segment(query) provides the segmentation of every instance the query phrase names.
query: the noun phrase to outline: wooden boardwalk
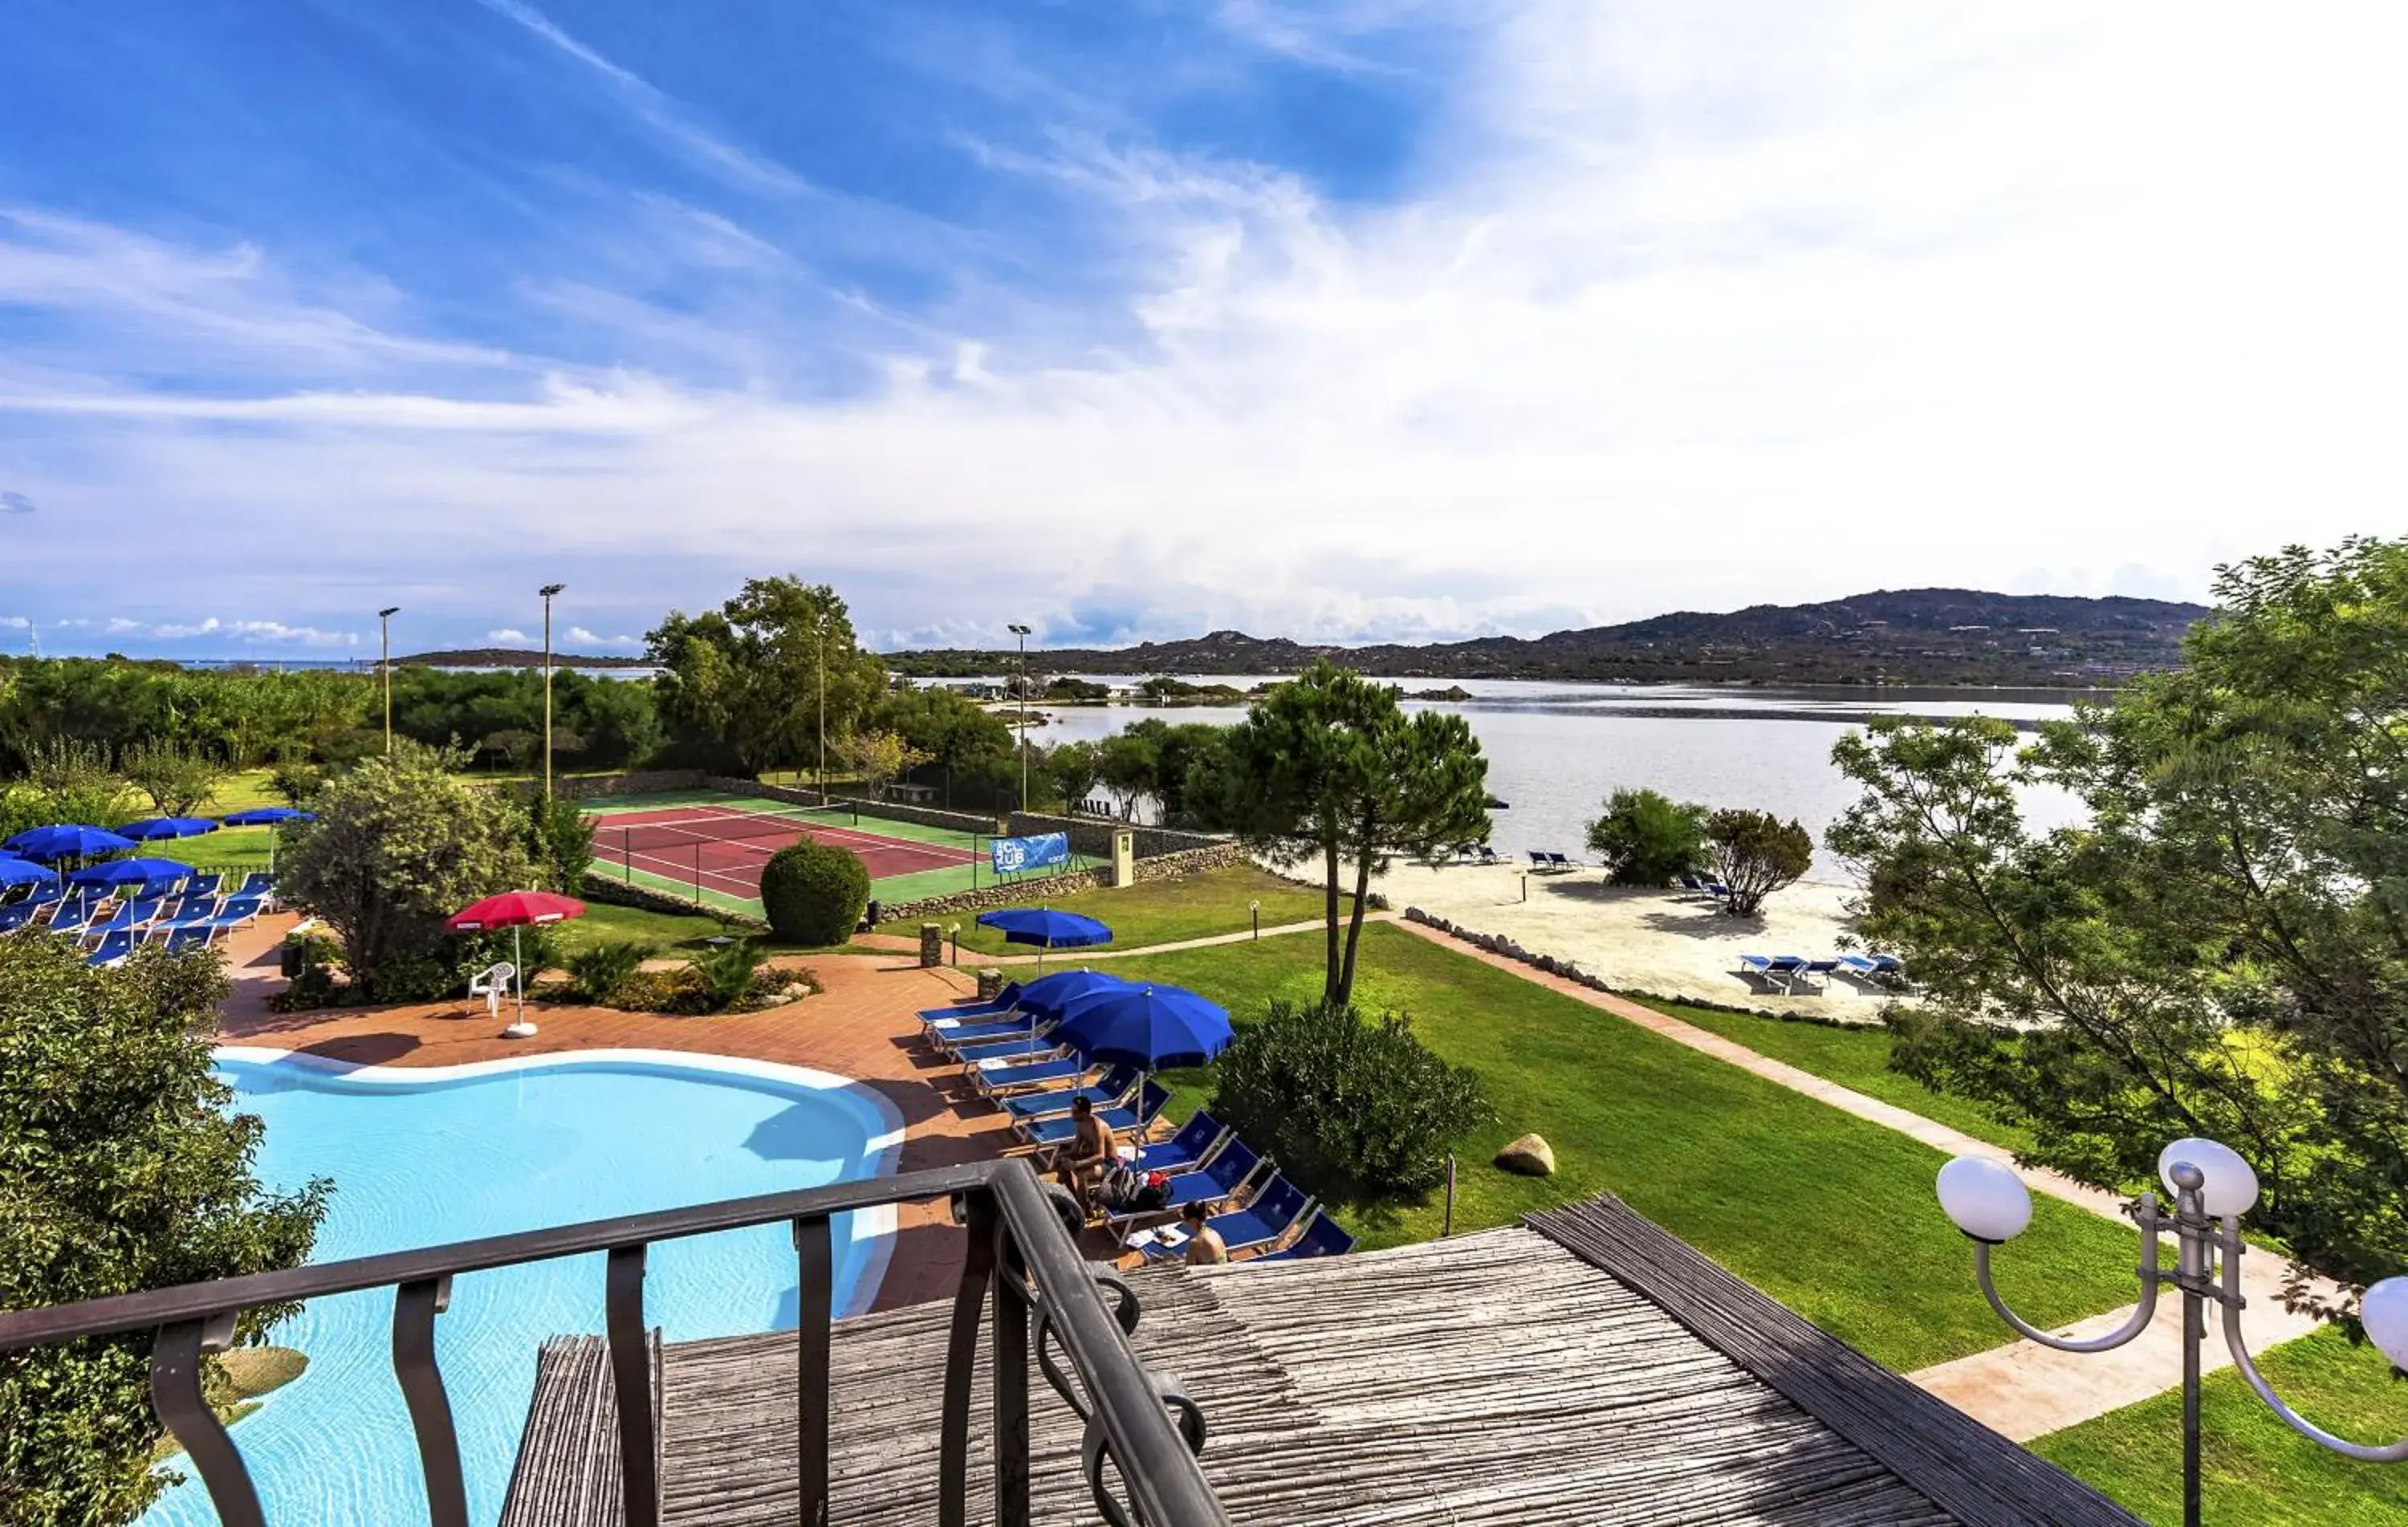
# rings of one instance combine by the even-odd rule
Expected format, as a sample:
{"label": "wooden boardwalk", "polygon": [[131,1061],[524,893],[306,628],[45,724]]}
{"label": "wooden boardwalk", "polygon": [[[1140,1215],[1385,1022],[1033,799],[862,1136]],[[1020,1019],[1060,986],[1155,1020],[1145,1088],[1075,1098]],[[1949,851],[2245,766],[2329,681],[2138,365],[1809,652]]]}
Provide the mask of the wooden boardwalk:
{"label": "wooden boardwalk", "polygon": [[[1135,1344],[1149,1365],[1178,1377],[1211,1422],[1204,1469],[1239,1527],[1323,1522],[1399,1527],[1573,1523],[1722,1524],[1781,1522],[1785,1527],[2132,1526],[2132,1518],[1881,1369],[1832,1363],[1833,1341],[1784,1311],[1767,1333],[1758,1295],[1668,1237],[1640,1238],[1653,1297],[1575,1248],[1533,1229],[1511,1228],[1343,1259],[1148,1273],[1135,1280],[1145,1310]],[[665,1521],[748,1527],[795,1520],[796,1361],[791,1334],[670,1345],[661,1357]],[[935,1520],[939,1397],[948,1310],[934,1304],[864,1317],[836,1328],[831,1521],[881,1527]],[[581,1527],[618,1520],[615,1492],[563,1483],[604,1468],[591,1436],[599,1390],[550,1378],[538,1386],[530,1434],[568,1438],[570,1447],[523,1453],[508,1527]],[[1032,1374],[1033,1494],[1039,1521],[1100,1520],[1078,1478],[1076,1417]],[[1557,1213],[1553,1231],[1613,1238],[1644,1221],[1611,1200]],[[972,1520],[990,1511],[982,1373],[973,1391]],[[1832,1368],[1825,1388],[1769,1379],[1715,1341],[1784,1363]],[[1866,1425],[1902,1424],[1908,1447],[1862,1446]],[[1798,1402],[1838,1393],[1842,1426]],[[588,1504],[546,1516],[521,1509],[520,1499]]]}

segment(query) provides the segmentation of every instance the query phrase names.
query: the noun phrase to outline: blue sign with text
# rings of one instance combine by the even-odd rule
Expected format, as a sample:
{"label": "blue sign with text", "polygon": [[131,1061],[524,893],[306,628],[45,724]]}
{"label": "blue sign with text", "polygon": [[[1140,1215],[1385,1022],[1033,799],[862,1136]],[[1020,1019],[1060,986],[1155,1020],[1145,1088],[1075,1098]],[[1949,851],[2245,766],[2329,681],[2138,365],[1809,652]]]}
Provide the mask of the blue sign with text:
{"label": "blue sign with text", "polygon": [[1071,856],[1067,833],[1055,832],[1025,837],[991,839],[991,860],[994,872],[1003,874],[1068,864]]}

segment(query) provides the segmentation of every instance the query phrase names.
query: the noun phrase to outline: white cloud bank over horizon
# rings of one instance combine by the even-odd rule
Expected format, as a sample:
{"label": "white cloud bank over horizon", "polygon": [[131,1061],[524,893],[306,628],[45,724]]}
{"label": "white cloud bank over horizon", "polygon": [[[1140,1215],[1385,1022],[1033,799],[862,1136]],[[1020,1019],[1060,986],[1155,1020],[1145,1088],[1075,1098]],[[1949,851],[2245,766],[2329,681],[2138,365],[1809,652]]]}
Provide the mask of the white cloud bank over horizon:
{"label": "white cloud bank over horizon", "polygon": [[[1290,173],[1077,136],[991,163],[1080,188],[1119,224],[1151,274],[1120,300],[1144,343],[1065,357],[1000,313],[878,351],[883,386],[835,398],[695,383],[666,368],[574,367],[411,330],[408,295],[289,269],[273,251],[182,244],[32,210],[0,216],[0,301],[78,314],[97,337],[84,353],[0,357],[9,484],[43,509],[0,526],[0,549],[39,581],[64,580],[102,534],[224,524],[257,552],[238,602],[305,628],[390,601],[482,630],[562,562],[595,629],[642,629],[662,608],[715,603],[742,575],[791,570],[835,583],[885,643],[999,641],[1014,618],[1062,642],[1180,636],[1220,626],[1320,640],[1451,638],[1934,583],[2199,598],[2215,561],[2400,526],[2408,216],[2392,192],[2408,103],[2389,79],[2408,12],[2174,7],[1540,4],[1493,13],[1405,194],[1384,205],[1334,204]],[[146,385],[130,353],[156,345],[219,362],[226,385],[205,392]],[[1268,45],[1310,56],[1311,22],[1248,6]],[[145,617],[158,636],[196,623],[166,607]]]}

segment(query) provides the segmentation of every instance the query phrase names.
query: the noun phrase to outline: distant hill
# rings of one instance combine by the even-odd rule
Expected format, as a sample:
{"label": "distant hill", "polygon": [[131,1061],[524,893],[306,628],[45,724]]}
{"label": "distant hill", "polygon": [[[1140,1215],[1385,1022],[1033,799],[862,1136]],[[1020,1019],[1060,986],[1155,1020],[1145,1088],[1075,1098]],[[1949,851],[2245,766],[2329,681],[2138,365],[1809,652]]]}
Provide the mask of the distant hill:
{"label": "distant hill", "polygon": [[[394,664],[443,668],[540,668],[545,658],[541,651],[507,648],[481,648],[437,651],[395,657]],[[649,666],[641,656],[610,656],[553,653],[551,661],[555,668],[609,669]]]}
{"label": "distant hill", "polygon": [[[2183,635],[2209,611],[2201,605],[2137,598],[2011,595],[1957,589],[1879,591],[1813,605],[1758,605],[1729,612],[1680,612],[1630,623],[1525,639],[1498,637],[1434,644],[1311,645],[1223,629],[1198,638],[1111,649],[1050,649],[1027,655],[1032,670],[1046,673],[1280,673],[1297,671],[1322,656],[1368,673],[1402,678],[1547,678],[1636,682],[1988,684],[2077,687],[2112,684],[2139,672],[2179,666]],[[891,670],[927,677],[1009,673],[1018,661],[1010,650],[940,649],[883,654]]]}

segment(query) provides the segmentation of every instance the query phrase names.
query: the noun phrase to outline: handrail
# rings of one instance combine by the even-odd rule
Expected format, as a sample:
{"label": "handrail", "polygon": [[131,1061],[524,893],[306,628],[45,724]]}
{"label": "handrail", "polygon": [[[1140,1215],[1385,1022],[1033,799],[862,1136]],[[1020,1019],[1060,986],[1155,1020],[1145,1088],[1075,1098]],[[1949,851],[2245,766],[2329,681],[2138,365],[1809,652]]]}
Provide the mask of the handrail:
{"label": "handrail", "polygon": [[220,1313],[656,1242],[860,1209],[897,1201],[932,1199],[983,1188],[996,1163],[974,1163],[888,1177],[867,1179],[460,1242],[0,1315],[0,1352],[81,1336],[119,1333]]}
{"label": "handrail", "polygon": [[[617,1406],[624,1521],[631,1527],[655,1527],[661,1511],[656,1392],[643,1312],[644,1253],[652,1243],[787,1220],[793,1225],[802,1298],[796,1337],[802,1401],[796,1439],[797,1503],[805,1522],[824,1522],[828,1512],[829,1327],[833,1273],[829,1216],[902,1200],[952,1199],[970,1238],[945,1360],[938,1493],[940,1522],[965,1522],[971,1379],[982,1304],[992,1306],[993,1440],[997,1527],[1026,1527],[1031,1519],[1027,1376],[1031,1310],[1067,1354],[1087,1393],[1084,1477],[1107,1520],[1159,1527],[1227,1527],[1227,1520],[1193,1457],[1204,1433],[1194,1403],[1144,1369],[1127,1337],[1140,1314],[1125,1285],[1118,1315],[1105,1307],[1096,1278],[1027,1163],[1015,1160],[976,1163],[505,1235],[0,1315],[0,1352],[79,1338],[152,1332],[152,1399],[163,1420],[191,1456],[222,1520],[236,1527],[265,1522],[257,1494],[232,1438],[203,1400],[200,1356],[223,1345],[240,1310],[396,1285],[394,1361],[412,1415],[434,1527],[466,1527],[459,1452],[434,1354],[433,1323],[447,1306],[452,1275],[606,1251],[606,1323]],[[1105,1491],[1100,1460],[1115,1465],[1134,1517]]]}

